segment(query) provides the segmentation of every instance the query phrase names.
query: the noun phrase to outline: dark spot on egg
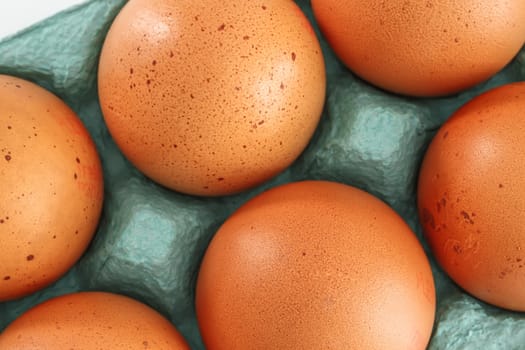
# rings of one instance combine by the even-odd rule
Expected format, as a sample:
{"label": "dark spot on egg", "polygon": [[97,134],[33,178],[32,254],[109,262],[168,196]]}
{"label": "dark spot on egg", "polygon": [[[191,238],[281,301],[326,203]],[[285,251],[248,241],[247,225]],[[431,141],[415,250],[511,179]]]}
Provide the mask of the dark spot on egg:
{"label": "dark spot on egg", "polygon": [[26,259],[27,261],[31,261],[34,260],[34,255],[31,254],[27,256]]}
{"label": "dark spot on egg", "polygon": [[296,54],[297,53],[293,52],[291,54],[292,61],[295,61],[296,59]]}
{"label": "dark spot on egg", "polygon": [[2,279],[5,281],[7,281],[11,279],[11,277],[10,276],[6,276]]}
{"label": "dark spot on egg", "polygon": [[424,224],[428,224],[432,229],[435,229],[436,227],[434,217],[432,213],[426,208],[423,208],[422,213],[422,220]]}
{"label": "dark spot on egg", "polygon": [[223,31],[225,28],[225,24],[223,24],[218,27],[218,31]]}
{"label": "dark spot on egg", "polygon": [[466,222],[470,224],[474,224],[474,222],[471,218],[469,214],[465,211],[461,211],[460,213],[463,217],[465,221]]}
{"label": "dark spot on egg", "polygon": [[12,158],[10,155],[5,155],[5,160],[9,162]]}

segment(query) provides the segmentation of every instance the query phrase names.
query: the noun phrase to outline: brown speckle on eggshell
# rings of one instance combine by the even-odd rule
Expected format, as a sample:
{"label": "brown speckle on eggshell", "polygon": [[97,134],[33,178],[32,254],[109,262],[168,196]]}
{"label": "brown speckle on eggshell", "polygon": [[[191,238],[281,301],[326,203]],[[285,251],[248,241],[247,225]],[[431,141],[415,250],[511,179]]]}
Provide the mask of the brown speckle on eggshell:
{"label": "brown speckle on eggshell", "polygon": [[148,306],[128,297],[111,293],[97,292],[80,292],[53,298],[29,310],[8,326],[0,336],[0,349],[33,349],[44,350],[71,349],[94,350],[107,349],[116,350],[145,349],[168,350],[190,350],[184,339],[171,323],[156,311]]}
{"label": "brown speckle on eggshell", "polygon": [[293,1],[284,0],[252,1],[202,1],[130,0],[116,18],[105,41],[99,65],[99,94],[104,117],[112,136],[126,157],[151,179],[177,191],[198,195],[224,195],[238,192],[262,183],[282,171],[294,161],[306,146],[318,123],[324,102],[326,84],[324,63],[319,44],[308,20]]}
{"label": "brown speckle on eggshell", "polygon": [[[0,192],[0,276],[5,276],[0,286],[0,302],[20,298],[45,287],[54,282],[73,266],[86,249],[97,227],[103,200],[103,186],[102,169],[94,143],[80,120],[70,108],[56,96],[34,84],[18,78],[0,75],[0,126],[7,124],[8,128],[0,127],[0,181],[2,188]],[[78,179],[73,179],[72,173],[78,174]],[[82,164],[74,160],[82,158]],[[78,227],[79,235],[73,234]]]}
{"label": "brown speckle on eggshell", "polygon": [[523,152],[525,148],[525,82],[519,82],[498,87],[476,97],[457,110],[444,124],[431,142],[421,167],[418,190],[418,204],[421,223],[436,259],[452,279],[465,290],[480,299],[497,306],[518,311],[525,311],[525,294],[520,286],[525,285],[525,272],[520,261],[525,258],[520,248],[525,240],[525,157]]}

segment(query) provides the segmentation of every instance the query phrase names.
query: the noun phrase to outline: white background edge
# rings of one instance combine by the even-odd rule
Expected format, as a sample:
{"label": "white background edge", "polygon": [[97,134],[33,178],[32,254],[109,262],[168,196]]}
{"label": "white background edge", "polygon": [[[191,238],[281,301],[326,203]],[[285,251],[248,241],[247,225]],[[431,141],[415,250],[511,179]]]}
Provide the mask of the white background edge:
{"label": "white background edge", "polygon": [[8,36],[16,33],[28,27],[61,11],[81,3],[87,2],[89,0],[0,0],[0,40]]}

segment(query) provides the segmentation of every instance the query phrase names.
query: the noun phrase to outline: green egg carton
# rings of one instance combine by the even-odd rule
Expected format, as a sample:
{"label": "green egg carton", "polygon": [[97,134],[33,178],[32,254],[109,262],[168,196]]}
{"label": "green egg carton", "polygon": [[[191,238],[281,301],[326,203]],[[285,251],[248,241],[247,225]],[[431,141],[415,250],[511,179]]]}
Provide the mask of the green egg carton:
{"label": "green egg carton", "polygon": [[[460,106],[480,93],[496,86],[525,79],[525,50],[504,69],[488,81],[460,94],[441,98],[408,98],[386,93],[358,79],[339,62],[319,32],[308,0],[296,0],[315,27],[324,52],[328,81],[326,105],[321,122],[310,144],[296,162],[277,177],[257,188],[238,195],[221,198],[201,198],[184,195],[165,189],[146,178],[125,159],[112,140],[103,121],[97,94],[97,68],[99,55],[107,31],[126,0],[91,0],[60,13],[0,42],[0,74],[9,74],[33,81],[56,94],[76,111],[94,138],[103,163],[105,182],[105,204],[98,231],[88,250],[76,265],[60,280],[46,289],[17,301],[0,303],[0,331],[27,309],[54,296],[84,290],[99,290],[125,294],[147,303],[165,315],[183,334],[193,349],[204,349],[198,330],[194,308],[195,283],[200,261],[211,238],[221,224],[237,207],[256,194],[279,184],[305,179],[320,179],[331,180],[359,187],[384,200],[406,220],[421,240],[427,252],[416,210],[416,183],[419,167],[426,148],[440,125]],[[437,292],[437,311],[434,329],[428,350],[525,350],[525,314],[512,312],[490,306],[464,293],[447,277],[428,253],[432,264]]]}

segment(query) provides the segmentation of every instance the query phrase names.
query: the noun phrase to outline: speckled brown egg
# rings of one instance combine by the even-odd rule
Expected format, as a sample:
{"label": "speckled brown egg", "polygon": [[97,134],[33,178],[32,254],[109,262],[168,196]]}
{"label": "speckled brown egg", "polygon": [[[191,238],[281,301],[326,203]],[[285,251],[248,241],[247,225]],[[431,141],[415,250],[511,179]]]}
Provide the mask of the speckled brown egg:
{"label": "speckled brown egg", "polygon": [[196,310],[201,333],[207,349],[356,349],[423,350],[427,345],[433,325],[435,309],[435,292],[433,278],[427,258],[418,240],[403,220],[388,206],[368,193],[342,184],[320,181],[304,181],[276,187],[252,199],[235,212],[217,232],[205,254],[198,277],[196,292]]}
{"label": "speckled brown egg", "polygon": [[86,249],[97,227],[103,201],[103,179],[100,161],[94,144],[83,124],[73,111],[59,98],[37,85],[14,77],[0,75],[0,298],[0,302],[25,296],[47,286],[56,280],[72,267]]}
{"label": "speckled brown egg", "polygon": [[101,350],[99,349],[118,350],[190,350],[184,339],[171,323],[155,310],[148,306],[131,298],[116,294],[100,292],[81,292],[62,296],[49,300],[29,310],[8,326],[0,336],[0,349],[58,350],[63,349]]}
{"label": "speckled brown egg", "polygon": [[525,81],[498,87],[476,97],[457,110],[443,125],[432,141],[423,161],[419,177],[418,202],[420,219],[435,257],[446,272],[462,288],[479,299],[497,306],[518,311],[525,311],[525,130]]}
{"label": "speckled brown egg", "polygon": [[282,171],[296,159],[308,143],[319,121],[325,97],[325,68],[320,46],[309,22],[296,4],[288,0],[227,1],[207,0],[130,0],[113,22],[103,47],[98,74],[100,100],[105,120],[113,138],[126,157],[140,170],[153,180],[172,189],[189,194],[210,196],[232,194],[258,185]]}
{"label": "speckled brown egg", "polygon": [[336,0],[311,0],[316,19],[325,37],[340,59],[355,73],[372,84],[396,93],[420,96],[433,96],[453,94],[471,87],[486,80],[498,72],[513,59],[525,42],[525,1],[520,0]]}

